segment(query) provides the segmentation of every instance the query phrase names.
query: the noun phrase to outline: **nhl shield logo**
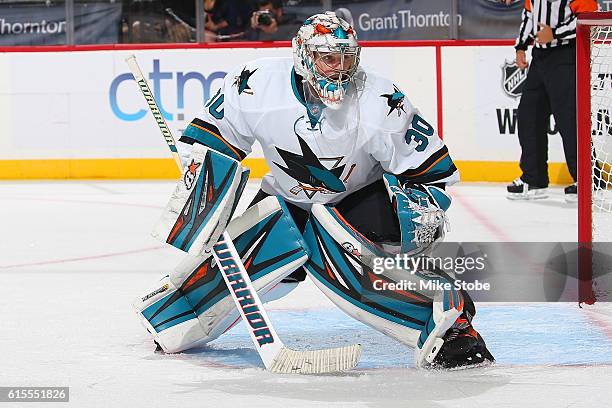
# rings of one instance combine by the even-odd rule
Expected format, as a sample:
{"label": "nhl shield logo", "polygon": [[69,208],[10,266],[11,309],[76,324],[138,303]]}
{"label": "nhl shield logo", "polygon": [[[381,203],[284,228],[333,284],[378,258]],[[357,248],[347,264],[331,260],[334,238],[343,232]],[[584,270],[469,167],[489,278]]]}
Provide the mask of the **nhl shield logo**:
{"label": "nhl shield logo", "polygon": [[320,106],[316,104],[311,104],[313,105],[309,105],[309,109],[311,113],[315,116],[319,116],[321,112],[321,110]]}
{"label": "nhl shield logo", "polygon": [[505,93],[509,96],[515,98],[520,97],[522,93],[522,89],[527,76],[528,69],[522,70],[518,68],[515,61],[510,62],[506,61],[502,67],[502,87]]}

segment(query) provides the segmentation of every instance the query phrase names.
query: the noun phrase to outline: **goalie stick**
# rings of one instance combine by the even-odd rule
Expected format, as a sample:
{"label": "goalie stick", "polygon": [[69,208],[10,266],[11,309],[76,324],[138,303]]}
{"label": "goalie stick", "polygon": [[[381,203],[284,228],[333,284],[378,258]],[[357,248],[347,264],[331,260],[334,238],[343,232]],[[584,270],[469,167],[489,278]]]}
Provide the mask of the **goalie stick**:
{"label": "goalie stick", "polygon": [[[353,368],[357,365],[361,352],[361,345],[357,344],[336,348],[305,351],[298,351],[287,348],[280,339],[272,325],[270,320],[229,235],[226,230],[212,249],[212,253],[232,297],[266,369],[272,372],[282,373],[318,374],[345,371]],[[183,171],[183,164],[177,151],[175,140],[142,73],[134,55],[130,55],[126,61],[180,170]]]}

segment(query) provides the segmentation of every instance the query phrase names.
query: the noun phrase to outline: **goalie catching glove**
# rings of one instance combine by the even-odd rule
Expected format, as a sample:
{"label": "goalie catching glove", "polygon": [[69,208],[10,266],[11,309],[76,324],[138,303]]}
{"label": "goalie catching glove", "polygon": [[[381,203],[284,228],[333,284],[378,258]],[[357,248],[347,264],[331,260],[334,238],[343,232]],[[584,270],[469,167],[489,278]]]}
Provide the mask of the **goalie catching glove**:
{"label": "goalie catching glove", "polygon": [[402,183],[398,177],[392,174],[386,173],[383,177],[390,198],[397,215],[401,232],[401,244],[400,253],[404,254],[417,255],[422,253],[431,247],[433,243],[440,241],[444,238],[447,221],[445,214],[451,203],[451,198],[443,189],[430,185]]}

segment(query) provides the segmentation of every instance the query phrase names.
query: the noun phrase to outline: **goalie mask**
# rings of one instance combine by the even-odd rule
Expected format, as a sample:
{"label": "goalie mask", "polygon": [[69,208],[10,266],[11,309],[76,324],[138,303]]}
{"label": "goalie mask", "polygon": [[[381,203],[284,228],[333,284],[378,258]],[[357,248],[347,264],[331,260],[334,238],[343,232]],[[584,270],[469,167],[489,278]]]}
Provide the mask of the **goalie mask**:
{"label": "goalie mask", "polygon": [[333,109],[338,109],[357,70],[359,62],[360,49],[356,35],[350,24],[339,18],[331,11],[324,14],[316,14],[306,20],[292,41],[295,71],[305,79],[322,103]]}

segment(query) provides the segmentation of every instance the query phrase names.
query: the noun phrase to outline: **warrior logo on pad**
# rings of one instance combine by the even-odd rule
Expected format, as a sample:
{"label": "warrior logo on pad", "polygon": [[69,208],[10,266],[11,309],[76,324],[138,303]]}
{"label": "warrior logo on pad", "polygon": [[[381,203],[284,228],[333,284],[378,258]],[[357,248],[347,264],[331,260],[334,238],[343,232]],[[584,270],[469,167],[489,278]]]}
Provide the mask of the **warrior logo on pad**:
{"label": "warrior logo on pad", "polygon": [[199,167],[200,167],[201,163],[196,163],[192,158],[191,162],[188,167],[188,171],[185,173],[184,178],[184,182],[187,189],[189,190],[193,187],[196,177],[196,172]]}

